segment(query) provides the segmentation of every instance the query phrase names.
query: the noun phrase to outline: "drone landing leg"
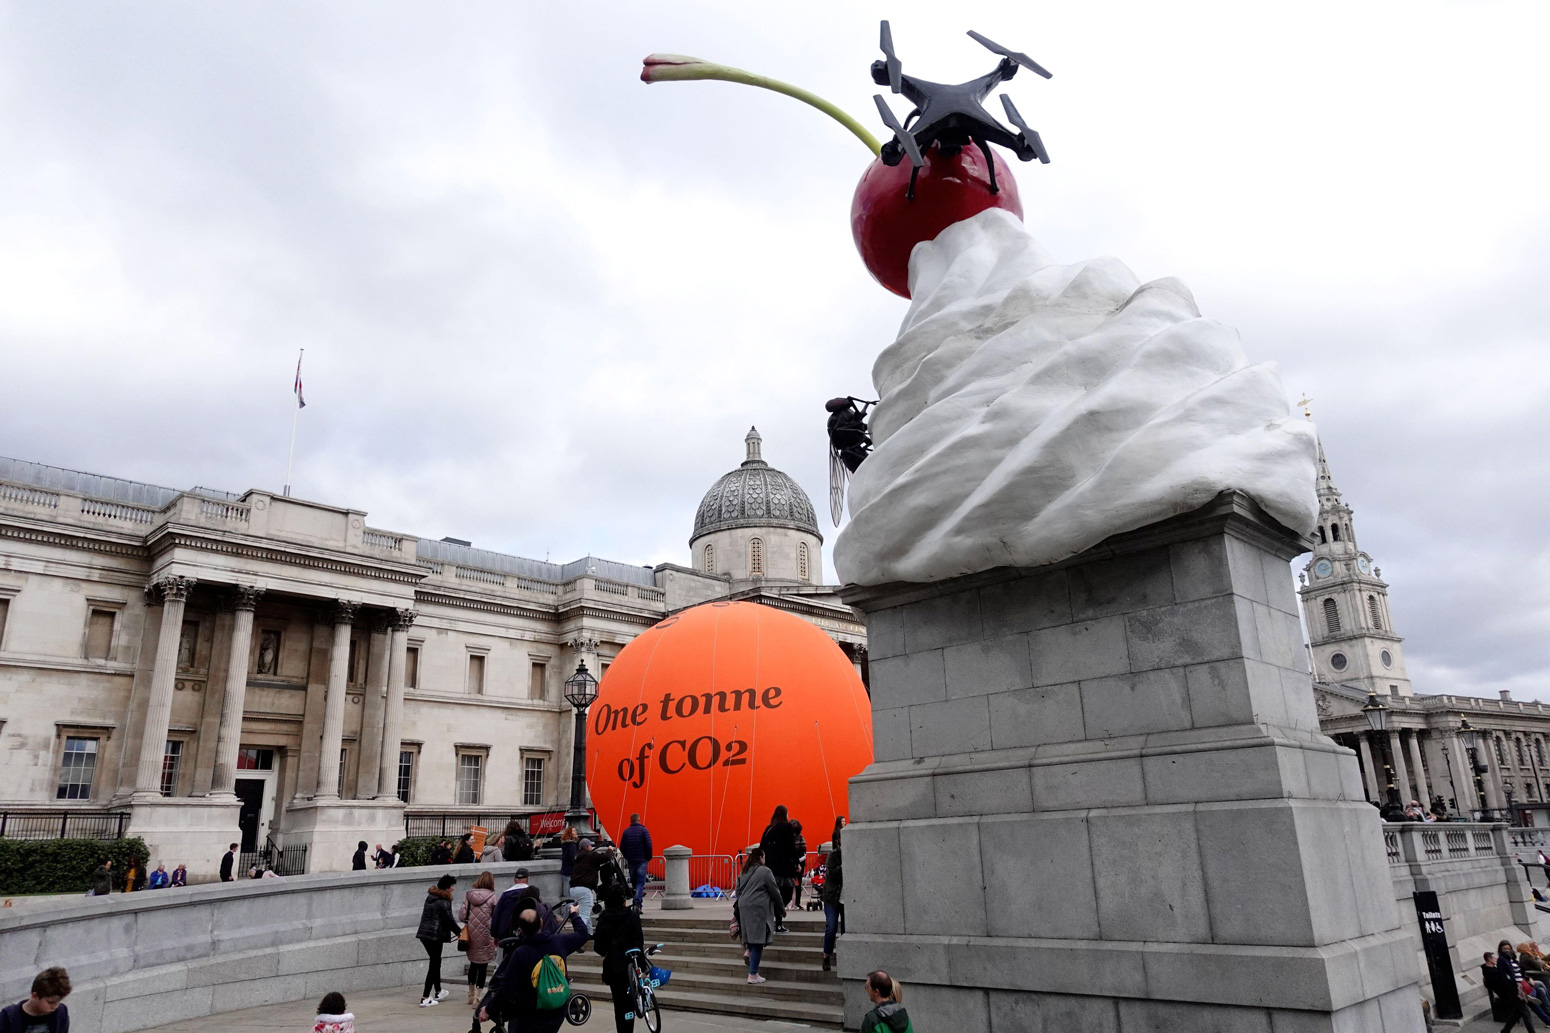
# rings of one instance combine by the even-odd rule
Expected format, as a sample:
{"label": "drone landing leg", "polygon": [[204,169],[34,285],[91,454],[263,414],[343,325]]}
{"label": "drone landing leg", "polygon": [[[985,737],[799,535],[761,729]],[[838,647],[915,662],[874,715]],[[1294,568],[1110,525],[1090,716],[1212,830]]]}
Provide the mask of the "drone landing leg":
{"label": "drone landing leg", "polygon": [[906,200],[913,200],[916,183],[920,169],[919,165],[912,168],[910,180],[906,193]]}
{"label": "drone landing leg", "polygon": [[986,142],[981,139],[977,139],[976,141],[985,158],[989,175],[990,191],[993,195],[999,193],[999,189],[997,183],[993,156]]}

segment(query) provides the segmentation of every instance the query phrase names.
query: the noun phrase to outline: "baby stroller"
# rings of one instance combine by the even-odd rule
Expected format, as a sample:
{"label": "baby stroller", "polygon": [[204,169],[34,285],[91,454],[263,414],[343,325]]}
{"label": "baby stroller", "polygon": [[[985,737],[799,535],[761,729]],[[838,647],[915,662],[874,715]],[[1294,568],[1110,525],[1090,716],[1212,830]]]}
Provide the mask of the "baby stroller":
{"label": "baby stroller", "polygon": [[807,883],[804,906],[807,911],[818,911],[822,909],[821,891],[826,879],[826,865],[819,865],[809,875]]}

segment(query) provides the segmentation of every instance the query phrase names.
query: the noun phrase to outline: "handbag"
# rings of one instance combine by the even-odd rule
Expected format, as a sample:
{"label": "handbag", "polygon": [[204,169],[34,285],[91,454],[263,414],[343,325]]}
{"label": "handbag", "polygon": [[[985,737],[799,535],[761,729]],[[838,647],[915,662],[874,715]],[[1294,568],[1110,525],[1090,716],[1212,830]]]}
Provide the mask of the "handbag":
{"label": "handbag", "polygon": [[467,952],[469,949],[469,927],[465,924],[462,928],[458,936],[456,943],[456,949],[460,952]]}

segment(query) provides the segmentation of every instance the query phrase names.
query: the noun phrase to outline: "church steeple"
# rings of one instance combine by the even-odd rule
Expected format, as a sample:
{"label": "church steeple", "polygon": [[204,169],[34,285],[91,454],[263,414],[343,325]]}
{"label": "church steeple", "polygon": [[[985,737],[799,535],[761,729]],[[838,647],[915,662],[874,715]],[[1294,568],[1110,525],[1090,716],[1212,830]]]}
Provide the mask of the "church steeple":
{"label": "church steeple", "polygon": [[1369,555],[1358,548],[1352,512],[1336,486],[1320,439],[1316,483],[1319,511],[1313,554],[1300,577],[1302,603],[1316,679],[1347,684],[1381,695],[1410,695],[1413,689],[1405,671],[1401,648],[1402,638],[1394,634],[1389,608],[1387,586]]}

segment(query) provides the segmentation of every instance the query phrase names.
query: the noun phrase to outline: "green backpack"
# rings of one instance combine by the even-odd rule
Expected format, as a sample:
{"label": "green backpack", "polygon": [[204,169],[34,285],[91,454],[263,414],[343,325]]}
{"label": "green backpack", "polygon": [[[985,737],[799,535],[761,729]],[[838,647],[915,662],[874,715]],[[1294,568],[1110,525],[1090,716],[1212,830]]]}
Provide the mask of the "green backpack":
{"label": "green backpack", "polygon": [[564,1008],[571,995],[571,991],[563,959],[559,956],[550,954],[544,957],[534,968],[532,974],[532,982],[535,989],[536,1005],[537,1010],[552,1010]]}

